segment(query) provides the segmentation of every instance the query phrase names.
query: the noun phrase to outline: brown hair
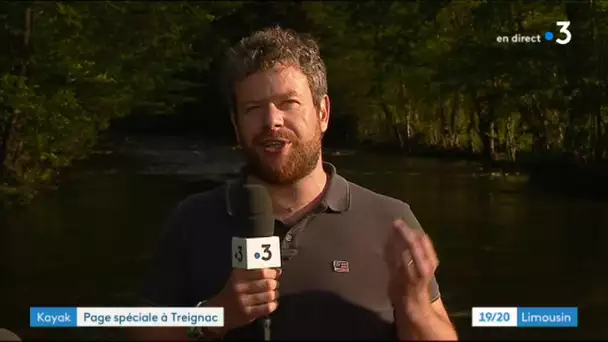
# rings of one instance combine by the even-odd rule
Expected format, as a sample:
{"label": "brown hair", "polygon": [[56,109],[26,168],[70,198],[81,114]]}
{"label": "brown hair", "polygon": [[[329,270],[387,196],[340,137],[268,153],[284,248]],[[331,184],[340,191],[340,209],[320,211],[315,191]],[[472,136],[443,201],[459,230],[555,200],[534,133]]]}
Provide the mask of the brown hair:
{"label": "brown hair", "polygon": [[299,34],[292,30],[275,27],[257,31],[249,36],[242,39],[227,52],[227,59],[224,66],[222,87],[232,114],[236,113],[236,101],[234,90],[235,84],[242,81],[248,76],[257,72],[269,70],[279,64],[296,67],[306,75],[313,98],[314,105],[319,110],[322,97],[327,94],[327,84],[326,67],[320,55],[319,47],[316,41],[308,35]]}

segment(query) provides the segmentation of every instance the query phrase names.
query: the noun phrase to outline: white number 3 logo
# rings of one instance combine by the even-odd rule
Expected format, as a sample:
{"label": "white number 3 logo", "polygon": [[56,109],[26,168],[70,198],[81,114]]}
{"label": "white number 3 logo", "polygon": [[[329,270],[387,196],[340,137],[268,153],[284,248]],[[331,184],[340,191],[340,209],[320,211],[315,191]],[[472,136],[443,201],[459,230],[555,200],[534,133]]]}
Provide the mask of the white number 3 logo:
{"label": "white number 3 logo", "polygon": [[570,25],[570,21],[559,21],[555,24],[560,28],[559,32],[565,34],[566,36],[563,40],[562,38],[556,39],[556,43],[563,45],[567,44],[571,41],[572,35],[568,28]]}

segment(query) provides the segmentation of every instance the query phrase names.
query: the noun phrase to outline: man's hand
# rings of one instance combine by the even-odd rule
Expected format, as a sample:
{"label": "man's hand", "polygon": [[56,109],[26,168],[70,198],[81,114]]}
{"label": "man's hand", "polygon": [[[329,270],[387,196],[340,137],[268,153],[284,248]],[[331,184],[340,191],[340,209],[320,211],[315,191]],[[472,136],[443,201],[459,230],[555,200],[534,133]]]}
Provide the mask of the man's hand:
{"label": "man's hand", "polygon": [[430,286],[439,263],[437,255],[430,239],[422,230],[414,230],[401,220],[397,220],[393,224],[394,232],[388,241],[385,252],[386,257],[391,276],[389,287],[389,295],[395,308],[395,312],[400,338],[404,339],[445,340],[458,339],[441,301],[431,303],[430,292]]}
{"label": "man's hand", "polygon": [[436,253],[428,236],[421,230],[410,229],[405,222],[398,220],[394,222],[394,232],[387,245],[387,261],[392,275],[389,289],[389,293],[393,303],[406,309],[410,315],[422,315],[430,306],[431,300],[429,292],[429,288],[439,261]]}
{"label": "man's hand", "polygon": [[224,326],[218,333],[222,335],[231,330],[248,324],[260,317],[268,315],[276,310],[278,306],[278,292],[279,284],[278,279],[281,273],[281,269],[267,269],[251,270],[235,269],[232,273],[230,279],[221,291],[207,303],[208,306],[219,307],[224,307]]}
{"label": "man's hand", "polygon": [[[220,292],[205,303],[204,307],[224,307],[224,327],[210,327],[206,329],[209,334],[208,338],[212,340],[219,339],[229,331],[253,322],[257,318],[265,316],[276,310],[278,306],[278,278],[281,274],[281,269],[266,269],[250,270],[234,269],[229,280]],[[149,328],[134,330],[133,335],[137,340],[148,341],[188,341],[187,330],[182,328]]]}

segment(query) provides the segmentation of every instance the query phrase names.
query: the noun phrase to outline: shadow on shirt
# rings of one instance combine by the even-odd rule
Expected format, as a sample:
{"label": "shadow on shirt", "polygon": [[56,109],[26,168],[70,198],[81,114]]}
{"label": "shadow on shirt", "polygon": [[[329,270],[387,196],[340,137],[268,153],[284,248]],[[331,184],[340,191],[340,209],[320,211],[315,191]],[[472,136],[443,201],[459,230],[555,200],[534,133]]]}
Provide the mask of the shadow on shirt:
{"label": "shadow on shirt", "polygon": [[[384,320],[379,314],[346,301],[339,296],[331,293],[321,292],[308,292],[300,294],[287,295],[279,298],[279,308],[272,314],[271,335],[271,340],[396,340],[396,333],[392,318],[392,308],[387,308],[387,312],[383,312]],[[247,326],[231,331],[225,336],[223,340],[262,340],[264,335],[261,322],[257,321]]]}

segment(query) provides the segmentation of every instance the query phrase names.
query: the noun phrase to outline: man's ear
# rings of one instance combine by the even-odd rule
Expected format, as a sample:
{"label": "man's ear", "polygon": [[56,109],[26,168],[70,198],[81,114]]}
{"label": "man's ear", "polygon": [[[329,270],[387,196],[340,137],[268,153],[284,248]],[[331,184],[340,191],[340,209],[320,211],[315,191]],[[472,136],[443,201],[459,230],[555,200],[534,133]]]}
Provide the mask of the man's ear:
{"label": "man's ear", "polygon": [[328,95],[324,95],[320,102],[319,115],[320,123],[322,132],[325,133],[328,127],[329,120],[330,116],[330,100]]}

